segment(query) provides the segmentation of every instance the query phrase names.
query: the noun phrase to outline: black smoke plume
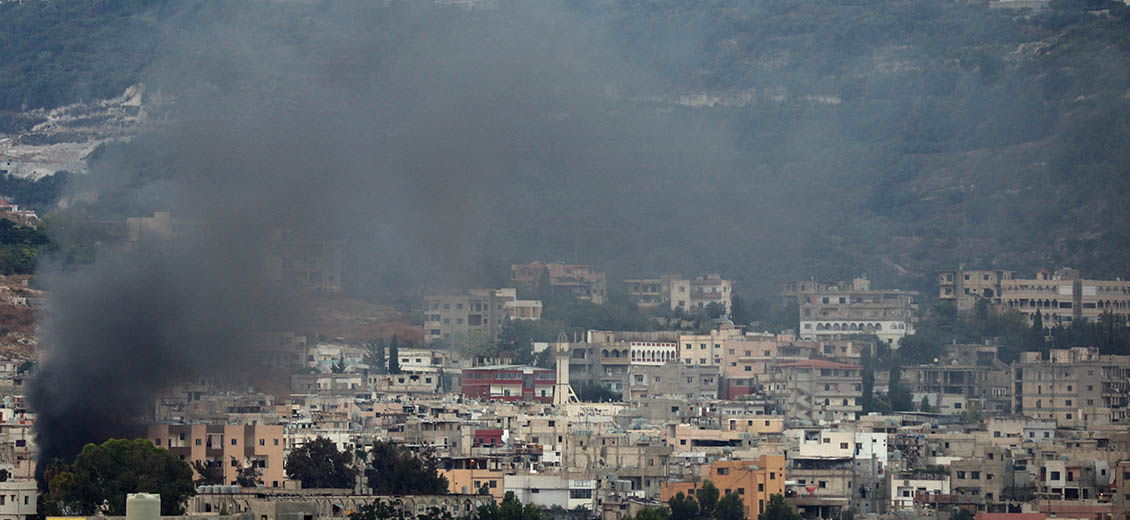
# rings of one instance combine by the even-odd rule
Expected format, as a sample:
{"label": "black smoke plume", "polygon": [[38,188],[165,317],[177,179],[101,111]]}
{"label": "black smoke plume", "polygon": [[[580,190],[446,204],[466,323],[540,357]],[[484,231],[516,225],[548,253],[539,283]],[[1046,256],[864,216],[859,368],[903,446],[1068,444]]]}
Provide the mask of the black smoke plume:
{"label": "black smoke plume", "polygon": [[[160,14],[169,26],[147,81],[149,99],[173,99],[153,115],[151,131],[102,151],[70,189],[72,211],[102,220],[147,216],[158,210],[200,224],[174,238],[127,246],[99,246],[94,263],[73,269],[47,265],[46,357],[30,398],[38,417],[40,463],[73,456],[84,444],[115,436],[147,415],[156,392],[180,380],[256,370],[241,361],[255,331],[277,327],[302,308],[302,298],[281,297],[264,279],[262,266],[272,232],[283,228],[304,237],[347,241],[349,290],[364,295],[395,295],[412,289],[492,284],[507,261],[570,257],[598,263],[616,251],[642,261],[642,269],[663,265],[669,226],[682,222],[708,223],[707,214],[749,204],[747,196],[722,188],[717,173],[736,168],[724,132],[656,104],[650,76],[618,56],[602,23],[541,2],[499,3],[484,11],[419,2],[363,3],[185,2]],[[695,193],[713,194],[715,203],[680,205],[680,198]],[[583,233],[596,223],[615,230],[606,236]]]}

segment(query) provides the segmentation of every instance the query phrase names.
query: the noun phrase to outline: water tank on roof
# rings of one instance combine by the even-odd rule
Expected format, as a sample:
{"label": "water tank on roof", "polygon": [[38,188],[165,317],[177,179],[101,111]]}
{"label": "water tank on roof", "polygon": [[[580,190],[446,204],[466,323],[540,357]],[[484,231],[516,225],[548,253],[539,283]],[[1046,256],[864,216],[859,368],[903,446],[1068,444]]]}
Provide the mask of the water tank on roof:
{"label": "water tank on roof", "polygon": [[127,495],[126,506],[126,520],[160,520],[161,500],[160,495],[147,493],[135,493]]}

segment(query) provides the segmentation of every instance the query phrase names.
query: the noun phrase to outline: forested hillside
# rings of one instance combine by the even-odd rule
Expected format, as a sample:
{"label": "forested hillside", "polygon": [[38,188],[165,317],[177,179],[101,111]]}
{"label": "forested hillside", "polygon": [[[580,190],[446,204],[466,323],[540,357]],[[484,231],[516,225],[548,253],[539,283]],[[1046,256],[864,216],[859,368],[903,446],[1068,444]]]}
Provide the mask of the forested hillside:
{"label": "forested hillside", "polygon": [[[536,258],[560,258],[603,265],[616,277],[716,269],[740,280],[750,292],[771,293],[778,282],[796,277],[840,278],[866,272],[884,284],[925,288],[936,269],[962,262],[1027,271],[1070,264],[1093,276],[1130,275],[1130,129],[1130,12],[1119,2],[1057,0],[1047,12],[1029,13],[937,0],[842,1],[712,0],[590,0],[569,3],[568,15],[633,69],[633,78],[602,89],[586,128],[600,127],[583,148],[595,158],[580,165],[569,162],[569,148],[554,149],[538,129],[566,117],[532,103],[520,107],[529,122],[512,132],[514,156],[497,162],[481,196],[499,198],[474,210],[485,225],[476,239],[492,252],[491,267]],[[439,8],[434,18],[402,15],[402,4],[361,8],[355,22],[340,22],[341,10],[320,5],[242,2],[237,13],[196,2],[88,1],[0,3],[0,113],[0,131],[21,127],[20,111],[115,95],[134,82],[153,82],[165,90],[186,87],[158,81],[186,60],[208,55],[207,50],[178,51],[176,60],[154,60],[172,44],[214,23],[226,22],[263,35],[253,45],[293,49],[325,66],[320,72],[350,77],[359,62],[395,69],[413,57],[398,43],[414,34],[449,34],[470,26],[501,36],[518,29],[507,20],[510,1],[481,12]],[[188,159],[170,154],[160,135],[100,150],[90,167],[93,176],[121,176],[128,181],[108,183],[123,193],[104,193],[86,210],[101,217],[161,210],[162,199],[149,189]],[[704,141],[676,140],[697,150],[647,146],[650,133],[631,129],[626,121],[661,128],[675,121]],[[282,70],[269,87],[271,95],[290,96]],[[203,83],[213,87],[226,77],[221,63]],[[335,48],[355,36],[368,46]],[[496,57],[489,41],[478,59]],[[397,93],[419,103],[410,87]],[[536,58],[511,60],[537,68]],[[387,136],[395,124],[372,133]],[[240,84],[242,91],[268,86]]]}

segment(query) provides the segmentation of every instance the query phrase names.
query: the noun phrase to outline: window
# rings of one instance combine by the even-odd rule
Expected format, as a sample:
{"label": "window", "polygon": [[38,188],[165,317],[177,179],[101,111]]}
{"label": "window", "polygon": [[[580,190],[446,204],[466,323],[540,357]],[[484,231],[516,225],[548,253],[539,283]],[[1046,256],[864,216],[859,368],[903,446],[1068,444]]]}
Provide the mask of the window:
{"label": "window", "polygon": [[840,443],[840,449],[848,449],[848,443],[844,442],[842,443]]}
{"label": "window", "polygon": [[759,483],[758,486],[758,491],[760,492],[764,492],[764,483]]}
{"label": "window", "polygon": [[231,438],[231,444],[232,446],[236,446],[237,444],[237,439],[233,438],[232,440]]}
{"label": "window", "polygon": [[156,438],[154,444],[159,447],[162,445],[162,439],[160,438]]}

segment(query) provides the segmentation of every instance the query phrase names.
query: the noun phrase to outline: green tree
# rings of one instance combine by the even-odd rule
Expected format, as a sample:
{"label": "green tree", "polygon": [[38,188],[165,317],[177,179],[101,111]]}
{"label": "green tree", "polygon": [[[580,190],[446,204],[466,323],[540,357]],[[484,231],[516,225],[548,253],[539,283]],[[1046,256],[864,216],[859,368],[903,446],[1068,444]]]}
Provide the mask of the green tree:
{"label": "green tree", "polygon": [[192,467],[196,473],[197,477],[194,482],[197,486],[204,485],[218,485],[223,484],[223,473],[222,464],[220,460],[203,461],[197,460],[192,463]]}
{"label": "green tree", "polygon": [[505,495],[503,500],[497,511],[497,516],[495,520],[543,520],[544,515],[540,509],[533,504],[522,505],[513,492],[508,491]]}
{"label": "green tree", "polygon": [[973,520],[974,514],[967,510],[962,508],[958,508],[951,513],[950,520]]}
{"label": "green tree", "polygon": [[482,331],[473,331],[467,336],[466,347],[467,351],[474,357],[493,358],[500,354],[498,343],[489,333]]}
{"label": "green tree", "polygon": [[735,293],[732,293],[731,300],[731,320],[738,325],[747,325],[753,321],[753,316],[750,308],[744,299]]}
{"label": "green tree", "polygon": [[869,413],[874,411],[874,382],[875,362],[872,357],[870,348],[866,348],[861,352],[862,378],[862,386],[861,405],[864,413]]}
{"label": "green tree", "polygon": [[383,338],[366,343],[366,350],[363,356],[363,362],[369,366],[371,371],[376,374],[383,374],[387,372],[388,368],[385,352],[385,342]]}
{"label": "green tree", "polygon": [[339,360],[335,361],[331,366],[331,372],[334,374],[343,374],[346,370],[347,366],[344,360],[344,353],[339,358]]}
{"label": "green tree", "polygon": [[596,383],[586,383],[577,388],[577,397],[580,401],[587,402],[618,402],[622,400],[622,395],[613,391],[606,386]]}
{"label": "green tree", "polygon": [[670,512],[668,508],[664,507],[645,507],[638,511],[632,520],[670,520]]}
{"label": "green tree", "polygon": [[680,492],[668,500],[668,506],[670,510],[670,520],[696,520],[699,516],[700,508],[696,500],[692,497],[686,496],[684,493]]}
{"label": "green tree", "polygon": [[383,500],[377,500],[360,506],[349,514],[349,520],[398,520],[406,518],[403,511],[387,502]]}
{"label": "green tree", "polygon": [[723,498],[719,500],[716,508],[714,517],[718,520],[744,520],[745,516],[744,511],[744,504],[740,496],[732,492],[728,492]]}
{"label": "green tree", "polygon": [[719,500],[720,492],[711,480],[706,480],[696,492],[696,499],[700,508],[700,516],[704,518],[713,518],[714,512]]}
{"label": "green tree", "polygon": [[539,321],[516,319],[506,319],[503,323],[496,344],[498,352],[513,358],[515,363],[522,364],[531,364],[535,362],[533,350],[533,342],[539,338],[542,334]]}
{"label": "green tree", "polygon": [[254,466],[250,460],[241,465],[234,455],[231,459],[231,463],[233,467],[239,467],[236,478],[236,484],[241,487],[259,487],[262,483],[262,472]]}
{"label": "green tree", "polygon": [[913,397],[907,387],[901,384],[901,368],[897,362],[893,362],[889,370],[888,397],[891,407],[895,411],[914,411]]}
{"label": "green tree", "polygon": [[1045,340],[1046,332],[1043,323],[1042,312],[1036,312],[1034,316],[1030,334],[1030,348],[1034,348],[1040,346],[1042,346]]}
{"label": "green tree", "polygon": [[357,471],[351,464],[351,456],[346,452],[339,451],[333,441],[324,437],[319,437],[291,451],[286,460],[286,472],[291,479],[300,480],[303,488],[342,488],[354,488]]}
{"label": "green tree", "polygon": [[775,494],[771,496],[763,512],[758,516],[758,520],[802,520],[800,515],[794,511],[792,507],[785,503],[783,495]]}
{"label": "green tree", "polygon": [[448,480],[437,473],[439,462],[433,451],[425,448],[418,454],[404,447],[385,441],[377,441],[372,446],[369,467],[366,472],[367,485],[377,494],[400,495],[433,494],[447,494]]}
{"label": "green tree", "polygon": [[492,500],[476,508],[475,516],[475,520],[500,520],[500,513],[498,504]]}
{"label": "green tree", "polygon": [[399,374],[401,371],[399,360],[399,344],[397,335],[394,334],[391,339],[389,345],[389,349],[388,372],[391,374]]}
{"label": "green tree", "polygon": [[712,302],[706,306],[703,311],[707,319],[717,319],[721,317],[726,314],[725,307],[723,304],[716,302]]}
{"label": "green tree", "polygon": [[54,461],[45,474],[49,486],[44,501],[47,515],[79,515],[90,516],[100,512],[110,517],[125,515],[126,496],[131,493],[145,492],[158,494],[162,496],[161,515],[183,515],[186,499],[195,493],[191,466],[166,450],[155,446],[147,439],[112,439],[98,445],[87,444],[69,467],[62,461]]}

